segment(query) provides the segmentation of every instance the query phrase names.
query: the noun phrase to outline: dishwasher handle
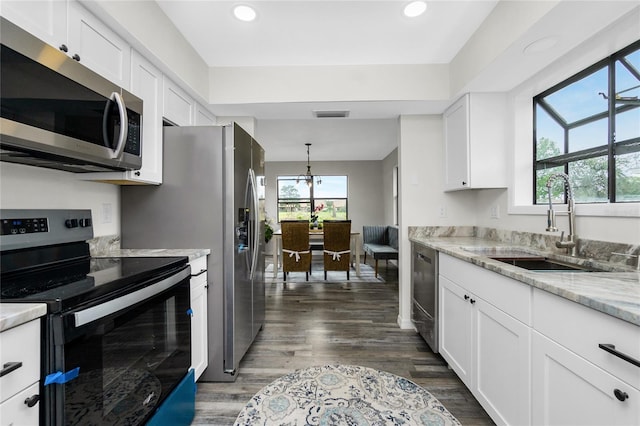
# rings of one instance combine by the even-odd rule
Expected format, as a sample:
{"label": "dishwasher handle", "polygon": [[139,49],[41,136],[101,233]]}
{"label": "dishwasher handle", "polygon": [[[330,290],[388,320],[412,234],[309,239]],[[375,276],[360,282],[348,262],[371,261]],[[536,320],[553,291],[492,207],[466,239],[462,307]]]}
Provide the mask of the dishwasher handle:
{"label": "dishwasher handle", "polygon": [[429,257],[423,254],[418,252],[417,254],[417,258],[423,261],[431,264],[432,263],[432,259]]}

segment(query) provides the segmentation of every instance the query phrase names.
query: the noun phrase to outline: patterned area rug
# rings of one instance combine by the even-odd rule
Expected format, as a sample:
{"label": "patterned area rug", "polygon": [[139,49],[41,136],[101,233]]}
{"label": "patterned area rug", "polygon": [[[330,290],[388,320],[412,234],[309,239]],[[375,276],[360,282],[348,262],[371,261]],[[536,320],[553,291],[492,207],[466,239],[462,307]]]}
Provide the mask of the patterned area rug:
{"label": "patterned area rug", "polygon": [[[356,273],[355,267],[351,267],[349,280],[347,281],[346,272],[342,271],[328,271],[326,282],[386,282],[381,276],[375,277],[374,270],[370,265],[365,264],[361,264],[360,267],[361,272],[359,276]],[[324,277],[324,273],[322,261],[313,260],[312,265],[312,271],[308,281],[319,282],[325,282]],[[268,264],[265,270],[265,280],[268,282],[284,282],[282,270],[280,267],[275,278],[273,276],[273,264]],[[305,282],[305,272],[290,272],[286,282]]]}
{"label": "patterned area rug", "polygon": [[280,378],[268,385],[253,397],[237,417],[235,425],[285,425],[290,426],[313,425],[347,425],[351,426],[370,425],[419,425],[440,426],[460,424],[434,396],[416,384],[404,378],[388,373],[364,367],[344,365],[329,365],[299,370]]}

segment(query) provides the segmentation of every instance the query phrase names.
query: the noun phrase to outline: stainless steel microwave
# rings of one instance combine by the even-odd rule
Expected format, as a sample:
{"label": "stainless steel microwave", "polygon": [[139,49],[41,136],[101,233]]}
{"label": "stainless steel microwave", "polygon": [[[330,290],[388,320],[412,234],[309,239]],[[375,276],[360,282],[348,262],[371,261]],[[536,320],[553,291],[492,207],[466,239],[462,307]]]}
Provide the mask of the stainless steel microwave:
{"label": "stainless steel microwave", "polygon": [[5,19],[0,17],[1,56],[0,61],[0,160],[10,162],[57,169],[80,173],[87,172],[140,169],[142,161],[142,100],[87,68],[62,52],[47,44]]}

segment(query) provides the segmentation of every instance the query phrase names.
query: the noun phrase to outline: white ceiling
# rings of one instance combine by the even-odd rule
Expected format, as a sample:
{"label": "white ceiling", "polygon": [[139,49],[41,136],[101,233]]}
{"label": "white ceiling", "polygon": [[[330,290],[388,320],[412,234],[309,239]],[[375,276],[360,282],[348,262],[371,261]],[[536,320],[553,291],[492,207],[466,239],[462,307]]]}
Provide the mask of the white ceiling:
{"label": "white ceiling", "polygon": [[430,1],[426,13],[416,18],[405,17],[401,11],[408,1],[319,0],[278,1],[253,0],[243,2],[253,6],[257,12],[257,19],[249,23],[235,19],[231,8],[242,2],[189,0],[178,1],[158,0],[160,6],[209,66],[358,65],[381,64],[421,64],[448,63],[492,10],[498,0],[466,0]]}
{"label": "white ceiling", "polygon": [[[456,55],[496,6],[499,0],[429,0],[427,12],[418,18],[407,18],[401,13],[408,0],[291,0],[287,1],[253,0],[228,1],[218,0],[155,0],[173,23],[210,67],[373,65],[396,64],[449,64]],[[311,160],[381,160],[397,146],[397,117],[401,115],[442,113],[448,101],[308,102],[288,103],[210,105],[212,111],[219,116],[247,116],[256,118],[256,136],[265,148],[267,161],[306,161],[306,142],[313,143]],[[587,11],[589,2],[566,0],[533,26],[517,40],[510,41],[509,48],[475,79],[476,85],[465,90],[496,91],[509,90],[534,74],[621,15],[616,11],[609,14]],[[523,49],[526,44],[553,34],[560,41],[554,49],[536,56],[522,57]],[[251,4],[257,11],[257,20],[248,24],[233,18],[232,7],[240,3]],[[350,117],[345,119],[307,119],[311,110],[350,110]],[[629,9],[638,4],[635,0],[611,3],[627,3],[621,9]]]}

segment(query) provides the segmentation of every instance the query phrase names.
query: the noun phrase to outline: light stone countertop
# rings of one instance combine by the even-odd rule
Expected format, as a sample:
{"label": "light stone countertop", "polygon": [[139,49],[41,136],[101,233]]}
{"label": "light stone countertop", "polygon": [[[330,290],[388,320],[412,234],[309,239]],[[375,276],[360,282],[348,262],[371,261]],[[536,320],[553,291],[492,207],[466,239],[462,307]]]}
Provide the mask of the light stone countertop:
{"label": "light stone countertop", "polygon": [[95,255],[93,257],[174,257],[187,256],[190,261],[210,254],[210,249],[113,249],[106,252]]}
{"label": "light stone countertop", "polygon": [[484,248],[493,249],[497,252],[515,249],[563,261],[570,261],[576,264],[576,260],[569,257],[535,250],[525,246],[521,246],[475,237],[436,237],[413,235],[410,240],[444,253],[530,285],[634,324],[640,326],[640,272],[628,267],[585,259],[577,262],[583,265],[603,268],[611,272],[538,272],[530,271],[489,258],[486,254],[467,251],[464,247],[472,249]]}
{"label": "light stone countertop", "polygon": [[46,304],[40,303],[0,303],[0,332],[7,330],[43,316],[46,314],[47,310]]}

